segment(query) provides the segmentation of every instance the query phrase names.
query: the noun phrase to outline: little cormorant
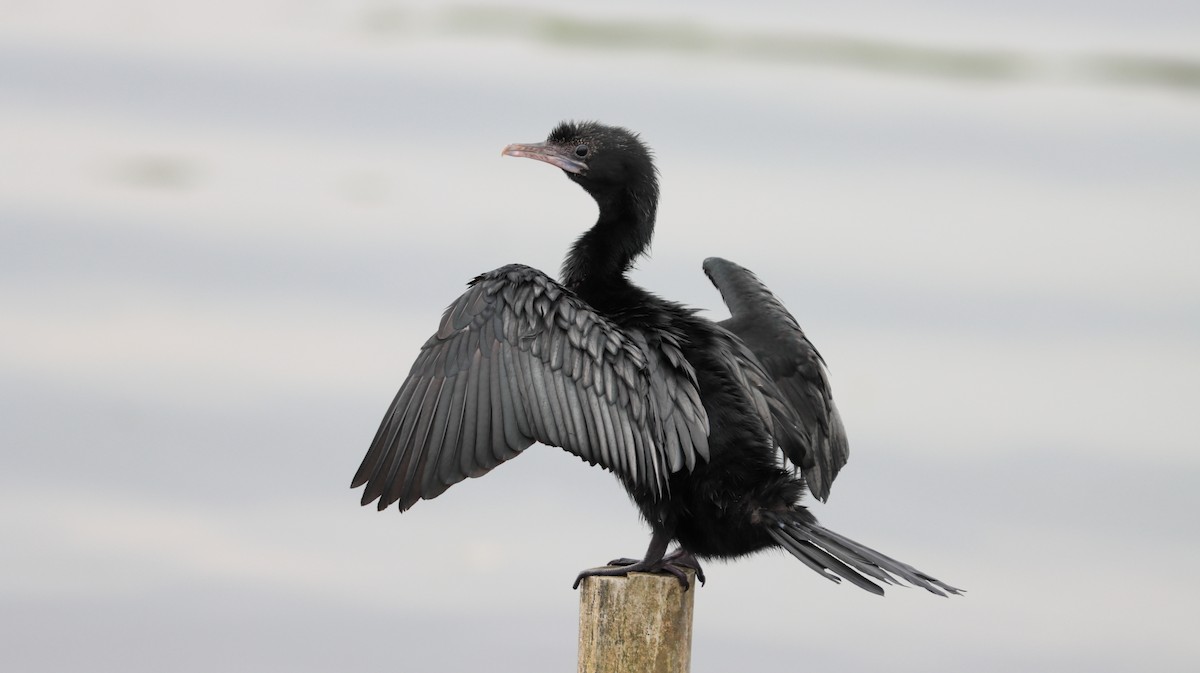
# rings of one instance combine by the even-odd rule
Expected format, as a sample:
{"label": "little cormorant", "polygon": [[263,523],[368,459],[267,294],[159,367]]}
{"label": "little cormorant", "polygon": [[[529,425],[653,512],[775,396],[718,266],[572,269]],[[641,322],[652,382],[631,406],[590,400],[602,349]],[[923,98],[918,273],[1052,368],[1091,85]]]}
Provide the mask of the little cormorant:
{"label": "little cormorant", "polygon": [[[823,501],[847,455],[846,435],[832,398],[823,361],[787,310],[751,272],[718,257],[705,260],[703,269],[721,293],[733,316],[718,325],[634,285],[626,273],[651,242],[658,200],[658,180],[650,151],[632,131],[591,122],[558,125],[543,143],[508,145],[502,154],[541,160],[557,167],[594,197],[599,207],[598,222],[578,239],[563,263],[559,282],[531,267],[513,264],[479,275],[445,311],[439,329],[424,345],[387,413],[351,485],[365,487],[361,504],[376,502],[380,511],[397,502],[402,511],[466,478],[480,476],[537,442],[559,447],[615,473],[653,531],[643,560],[621,559],[578,576],[623,575],[633,571],[671,573],[687,586],[683,567],[695,569],[703,583],[698,558],[734,558],[772,547],[782,548],[828,579],[845,579],[875,594],[898,578],[940,595],[960,592],[929,575],[824,528],[800,502],[807,490]],[[680,547],[667,555],[672,540]]]}

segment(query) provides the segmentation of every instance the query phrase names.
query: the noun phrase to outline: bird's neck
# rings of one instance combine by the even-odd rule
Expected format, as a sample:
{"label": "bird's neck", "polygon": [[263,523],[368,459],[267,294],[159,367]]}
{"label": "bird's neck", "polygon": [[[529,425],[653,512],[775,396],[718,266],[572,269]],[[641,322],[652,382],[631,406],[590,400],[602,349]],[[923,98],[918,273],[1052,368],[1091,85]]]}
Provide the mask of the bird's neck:
{"label": "bird's neck", "polygon": [[564,285],[586,297],[592,291],[605,291],[628,283],[625,275],[635,260],[647,250],[653,235],[657,201],[657,190],[653,185],[648,188],[623,190],[610,196],[596,196],[600,214],[597,223],[577,240],[563,263],[561,277]]}

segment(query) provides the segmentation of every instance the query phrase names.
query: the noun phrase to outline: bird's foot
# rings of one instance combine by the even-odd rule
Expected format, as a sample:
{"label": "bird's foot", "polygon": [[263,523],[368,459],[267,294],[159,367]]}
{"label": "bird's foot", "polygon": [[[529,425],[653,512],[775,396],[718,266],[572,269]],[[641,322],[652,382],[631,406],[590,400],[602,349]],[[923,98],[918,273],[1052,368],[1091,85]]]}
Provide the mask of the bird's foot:
{"label": "bird's foot", "polygon": [[685,591],[691,587],[684,569],[662,559],[653,562],[639,561],[627,565],[617,566],[610,566],[588,569],[580,572],[572,587],[577,589],[584,578],[595,576],[626,576],[631,573],[636,572],[659,574],[669,574],[676,578]]}
{"label": "bird's foot", "polygon": [[641,572],[663,574],[669,574],[676,578],[685,591],[689,589],[690,585],[685,569],[693,570],[701,584],[705,584],[705,577],[699,563],[691,553],[681,549],[655,561],[650,561],[627,558],[621,558],[610,561],[606,567],[583,570],[576,578],[573,588],[577,588],[583,579],[590,576],[626,576],[632,572]]}
{"label": "bird's foot", "polygon": [[[663,562],[668,563],[680,568],[687,568],[694,571],[697,579],[701,585],[705,585],[706,579],[705,574],[698,560],[692,553],[683,549],[679,549],[674,552],[664,557]],[[641,562],[637,559],[623,558],[618,558],[610,561],[607,565],[612,566],[628,566]]]}
{"label": "bird's foot", "polygon": [[[664,562],[672,564],[679,567],[691,569],[696,573],[696,577],[702,585],[705,583],[706,579],[702,568],[698,560],[692,553],[681,548],[663,558]],[[642,560],[623,557],[609,561],[607,566],[627,566],[639,563]]]}
{"label": "bird's foot", "polygon": [[668,555],[662,560],[679,568],[686,568],[694,571],[696,579],[704,586],[706,578],[703,570],[697,558],[690,552],[683,549],[680,549]]}

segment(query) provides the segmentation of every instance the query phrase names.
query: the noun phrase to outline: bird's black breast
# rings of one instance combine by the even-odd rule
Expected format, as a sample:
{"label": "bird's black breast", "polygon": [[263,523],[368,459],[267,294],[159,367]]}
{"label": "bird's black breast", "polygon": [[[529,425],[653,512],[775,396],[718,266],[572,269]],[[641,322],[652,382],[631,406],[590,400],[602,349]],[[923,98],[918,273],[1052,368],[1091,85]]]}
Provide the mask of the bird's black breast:
{"label": "bird's black breast", "polygon": [[675,475],[669,484],[671,506],[676,512],[676,539],[686,548],[696,554],[711,557],[731,557],[770,546],[771,540],[756,523],[762,509],[785,510],[802,497],[803,486],[780,466],[770,428],[736,368],[729,363],[738,361],[737,350],[728,333],[703,319],[691,317],[686,332],[691,335],[691,348],[686,352],[696,368],[701,395],[710,421],[710,460],[688,475]]}
{"label": "bird's black breast", "polygon": [[709,420],[708,461],[699,461],[691,471],[678,471],[671,476],[666,493],[659,497],[625,483],[628,491],[650,526],[672,528],[679,543],[694,553],[711,557],[730,557],[772,545],[771,539],[754,522],[761,508],[785,509],[801,497],[802,485],[779,466],[768,420],[751,394],[737,365],[744,356],[735,336],[683,306],[644,293],[636,298],[622,297],[621,305],[628,308],[613,307],[605,314],[625,329],[645,334],[650,345],[667,341],[679,344],[679,350],[695,374],[697,388]]}

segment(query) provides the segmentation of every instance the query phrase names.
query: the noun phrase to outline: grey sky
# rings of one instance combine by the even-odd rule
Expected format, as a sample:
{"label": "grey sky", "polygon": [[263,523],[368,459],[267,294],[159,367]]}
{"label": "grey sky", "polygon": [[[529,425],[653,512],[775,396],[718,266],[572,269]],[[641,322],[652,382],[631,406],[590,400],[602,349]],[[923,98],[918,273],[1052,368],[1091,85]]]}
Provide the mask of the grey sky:
{"label": "grey sky", "polygon": [[[441,312],[474,274],[516,260],[550,271],[595,212],[585,194],[548,167],[498,157],[506,142],[536,140],[561,118],[596,118],[637,128],[658,153],[664,194],[654,252],[636,270],[638,281],[664,295],[725,314],[698,264],[715,253],[751,267],[785,300],[827,359],[851,440],[852,458],[818,515],[826,525],[970,590],[952,602],[897,588],[883,600],[823,581],[781,554],[712,567],[697,600],[694,669],[967,670],[1194,671],[1200,663],[1190,631],[1197,591],[1186,579],[1200,558],[1194,410],[1200,397],[1200,96],[1194,90],[1048,78],[1000,83],[696,54],[567,48],[517,38],[461,34],[437,28],[438,10],[422,10],[418,31],[371,36],[361,28],[374,3],[119,3],[86,3],[0,4],[0,399],[4,448],[0,491],[0,669],[18,671],[321,671],[389,667],[426,671],[571,670],[577,597],[568,588],[577,569],[644,550],[646,531],[611,476],[544,446],[403,515],[360,509],[347,484],[386,406]],[[1198,26],[1187,3],[1012,3],[1001,17],[986,3],[916,3],[904,22],[882,3],[763,3],[731,19],[716,2],[697,6],[692,19],[707,26],[813,31],[1040,54],[1112,48],[1196,60],[1178,37]],[[605,16],[647,15],[630,3]]]}

